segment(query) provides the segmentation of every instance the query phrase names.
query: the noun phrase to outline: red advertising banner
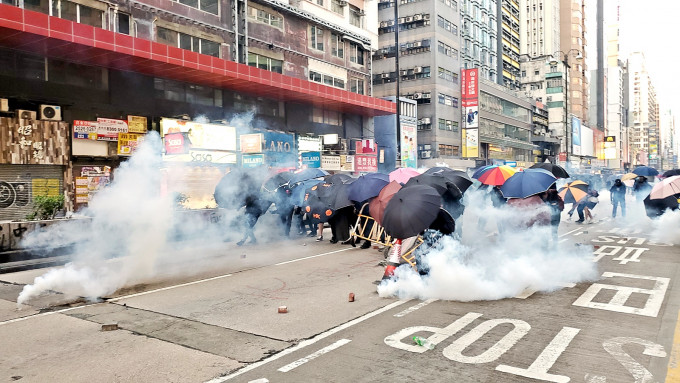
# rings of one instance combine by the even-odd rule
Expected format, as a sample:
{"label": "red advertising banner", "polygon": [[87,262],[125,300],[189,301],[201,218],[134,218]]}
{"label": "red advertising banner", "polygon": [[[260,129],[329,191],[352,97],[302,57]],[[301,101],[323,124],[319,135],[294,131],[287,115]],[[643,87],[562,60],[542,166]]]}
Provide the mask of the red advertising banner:
{"label": "red advertising banner", "polygon": [[466,101],[474,101],[476,105],[478,97],[479,82],[478,79],[478,68],[474,68],[472,69],[466,69],[462,70],[462,92],[461,96],[463,101],[463,105],[466,106]]}
{"label": "red advertising banner", "polygon": [[377,172],[377,159],[375,156],[359,155],[355,155],[354,162],[356,172]]}

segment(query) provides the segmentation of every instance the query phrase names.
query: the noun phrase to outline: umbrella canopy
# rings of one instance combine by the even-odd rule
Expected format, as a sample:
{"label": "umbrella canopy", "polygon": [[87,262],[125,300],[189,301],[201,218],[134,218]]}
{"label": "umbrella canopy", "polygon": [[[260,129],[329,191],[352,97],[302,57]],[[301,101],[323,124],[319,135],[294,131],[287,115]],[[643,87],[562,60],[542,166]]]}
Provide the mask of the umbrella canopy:
{"label": "umbrella canopy", "polygon": [[552,184],[556,182],[556,177],[546,170],[542,169],[528,169],[524,171],[516,173],[505,182],[500,188],[502,193],[505,198],[526,198],[533,195],[541,193],[549,189]]}
{"label": "umbrella canopy", "polygon": [[650,199],[662,199],[673,195],[680,194],[680,176],[673,176],[663,180],[655,185],[652,189],[650,195]]}
{"label": "umbrella canopy", "polygon": [[307,190],[318,184],[323,182],[323,181],[316,179],[309,180],[303,181],[294,185],[291,189],[291,202],[296,206],[304,206],[304,198]]}
{"label": "umbrella canopy", "polygon": [[445,177],[439,174],[422,174],[412,178],[403,186],[406,188],[418,185],[425,185],[433,187],[443,198],[450,199],[458,199],[462,197],[462,192],[456,185]]}
{"label": "umbrella canopy", "polygon": [[634,173],[639,176],[655,176],[659,174],[659,172],[654,168],[647,166],[641,166],[633,170],[633,174]]}
{"label": "umbrella canopy", "polygon": [[324,181],[327,183],[333,183],[331,184],[340,183],[350,183],[354,181],[355,179],[349,175],[341,173],[336,173],[338,174],[329,175],[324,177]]}
{"label": "umbrella canopy", "polygon": [[562,167],[558,165],[550,163],[536,163],[529,168],[534,169],[539,168],[547,170],[553,174],[557,178],[570,178],[570,177],[566,170]]}
{"label": "umbrella canopy", "polygon": [[276,174],[265,181],[262,187],[264,191],[272,192],[276,191],[280,187],[288,186],[289,182],[295,173],[287,172],[289,171],[285,171]]}
{"label": "umbrella canopy", "polygon": [[446,178],[460,189],[463,194],[473,183],[472,179],[468,176],[466,172],[443,167],[434,167],[427,170],[422,174],[440,175]]}
{"label": "umbrella canopy", "polygon": [[401,184],[395,181],[391,181],[390,183],[381,190],[377,197],[371,200],[369,204],[369,212],[371,217],[373,217],[378,224],[382,225],[382,221],[385,208],[394,195],[402,188]]}
{"label": "umbrella canopy", "polygon": [[379,177],[359,176],[349,187],[349,198],[351,201],[362,202],[377,196],[380,192],[388,183],[390,182]]}
{"label": "umbrella canopy", "polygon": [[352,202],[348,199],[349,184],[338,183],[334,184],[324,182],[313,186],[305,193],[303,208],[304,211],[311,214],[314,221],[319,222],[327,222],[337,210],[352,205]]}
{"label": "umbrella canopy", "polygon": [[680,198],[680,194],[676,194],[678,195],[671,196],[661,199],[651,199],[649,195],[643,201],[645,209],[647,216],[651,218],[655,218],[661,216],[667,209],[676,210],[679,208]]}
{"label": "umbrella canopy", "polygon": [[420,175],[420,173],[414,169],[410,168],[399,168],[389,173],[389,180],[398,182],[404,184],[411,178]]}
{"label": "umbrella canopy", "polygon": [[241,168],[234,168],[221,179],[215,188],[214,195],[215,200],[221,208],[236,209],[244,205],[246,196],[258,194],[260,190],[264,176],[258,172],[247,172]]}
{"label": "umbrella canopy", "polygon": [[289,182],[290,185],[300,182],[312,179],[319,178],[323,177],[330,174],[324,170],[316,168],[307,168],[294,173]]}
{"label": "umbrella canopy", "polygon": [[680,169],[671,169],[673,170],[669,170],[665,172],[664,172],[662,176],[664,177],[668,177],[680,175]]}
{"label": "umbrella canopy", "polygon": [[633,180],[638,177],[638,175],[634,173],[629,173],[625,174],[620,178],[622,181]]}
{"label": "umbrella canopy", "polygon": [[497,166],[493,166],[481,171],[477,178],[482,184],[498,186],[502,185],[511,177],[516,173],[515,169],[505,165],[501,165]]}
{"label": "umbrella canopy", "polygon": [[586,196],[589,188],[588,184],[580,180],[576,180],[563,186],[558,192],[559,196],[563,199],[564,203],[576,203]]}
{"label": "umbrella canopy", "polygon": [[473,179],[478,179],[479,176],[485,171],[490,168],[496,167],[500,165],[485,165],[475,170],[475,171],[472,176]]}
{"label": "umbrella canopy", "polygon": [[382,225],[390,236],[401,239],[411,237],[417,235],[429,227],[434,221],[439,213],[441,202],[441,198],[438,192],[430,186],[424,185],[416,185],[409,187],[405,187],[395,194],[388,204],[384,213]]}

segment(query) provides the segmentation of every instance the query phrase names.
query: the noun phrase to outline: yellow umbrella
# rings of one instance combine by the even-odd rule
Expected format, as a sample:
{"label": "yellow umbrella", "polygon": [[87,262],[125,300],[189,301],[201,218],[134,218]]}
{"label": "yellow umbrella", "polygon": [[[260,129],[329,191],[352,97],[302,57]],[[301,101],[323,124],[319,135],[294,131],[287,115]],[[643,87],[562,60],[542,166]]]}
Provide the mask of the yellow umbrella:
{"label": "yellow umbrella", "polygon": [[640,177],[636,174],[632,173],[628,173],[624,175],[621,178],[622,181],[632,180],[638,177]]}

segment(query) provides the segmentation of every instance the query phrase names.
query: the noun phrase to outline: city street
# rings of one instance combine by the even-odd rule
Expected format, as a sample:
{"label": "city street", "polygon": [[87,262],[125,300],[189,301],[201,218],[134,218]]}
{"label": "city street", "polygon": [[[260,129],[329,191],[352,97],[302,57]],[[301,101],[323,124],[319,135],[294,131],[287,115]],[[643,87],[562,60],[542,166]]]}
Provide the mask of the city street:
{"label": "city street", "polygon": [[[491,301],[460,302],[435,300],[398,300],[378,297],[374,282],[383,275],[382,253],[305,238],[238,248],[227,242],[223,249],[212,249],[213,268],[188,277],[171,277],[121,290],[100,302],[68,301],[55,291],[40,296],[17,310],[16,300],[22,288],[47,270],[34,270],[0,275],[0,338],[4,341],[0,356],[0,381],[44,382],[49,381],[80,382],[321,382],[420,381],[493,382],[680,382],[680,289],[675,282],[680,275],[679,247],[651,242],[649,233],[627,228],[609,216],[593,224],[580,225],[567,221],[560,228],[560,247],[593,246],[593,260],[599,264],[600,281],[574,284],[548,294],[527,290],[513,298]],[[430,339],[435,345],[432,350],[415,344],[411,337],[417,335]],[[103,332],[102,325],[117,324],[118,330]],[[278,306],[287,306],[288,313],[277,313]],[[184,269],[201,268],[185,262]]]}

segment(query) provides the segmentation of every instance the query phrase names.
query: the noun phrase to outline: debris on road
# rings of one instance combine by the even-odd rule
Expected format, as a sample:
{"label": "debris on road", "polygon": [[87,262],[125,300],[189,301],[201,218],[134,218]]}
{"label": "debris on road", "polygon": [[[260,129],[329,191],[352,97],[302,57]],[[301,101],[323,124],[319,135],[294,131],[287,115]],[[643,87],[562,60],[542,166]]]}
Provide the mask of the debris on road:
{"label": "debris on road", "polygon": [[278,313],[286,313],[288,312],[287,307],[288,306],[279,306],[278,309]]}
{"label": "debris on road", "polygon": [[103,324],[101,327],[101,331],[114,331],[119,329],[117,323],[113,323],[115,324]]}
{"label": "debris on road", "polygon": [[350,302],[354,302],[355,298],[355,294],[353,293],[349,293],[349,296],[348,301]]}

